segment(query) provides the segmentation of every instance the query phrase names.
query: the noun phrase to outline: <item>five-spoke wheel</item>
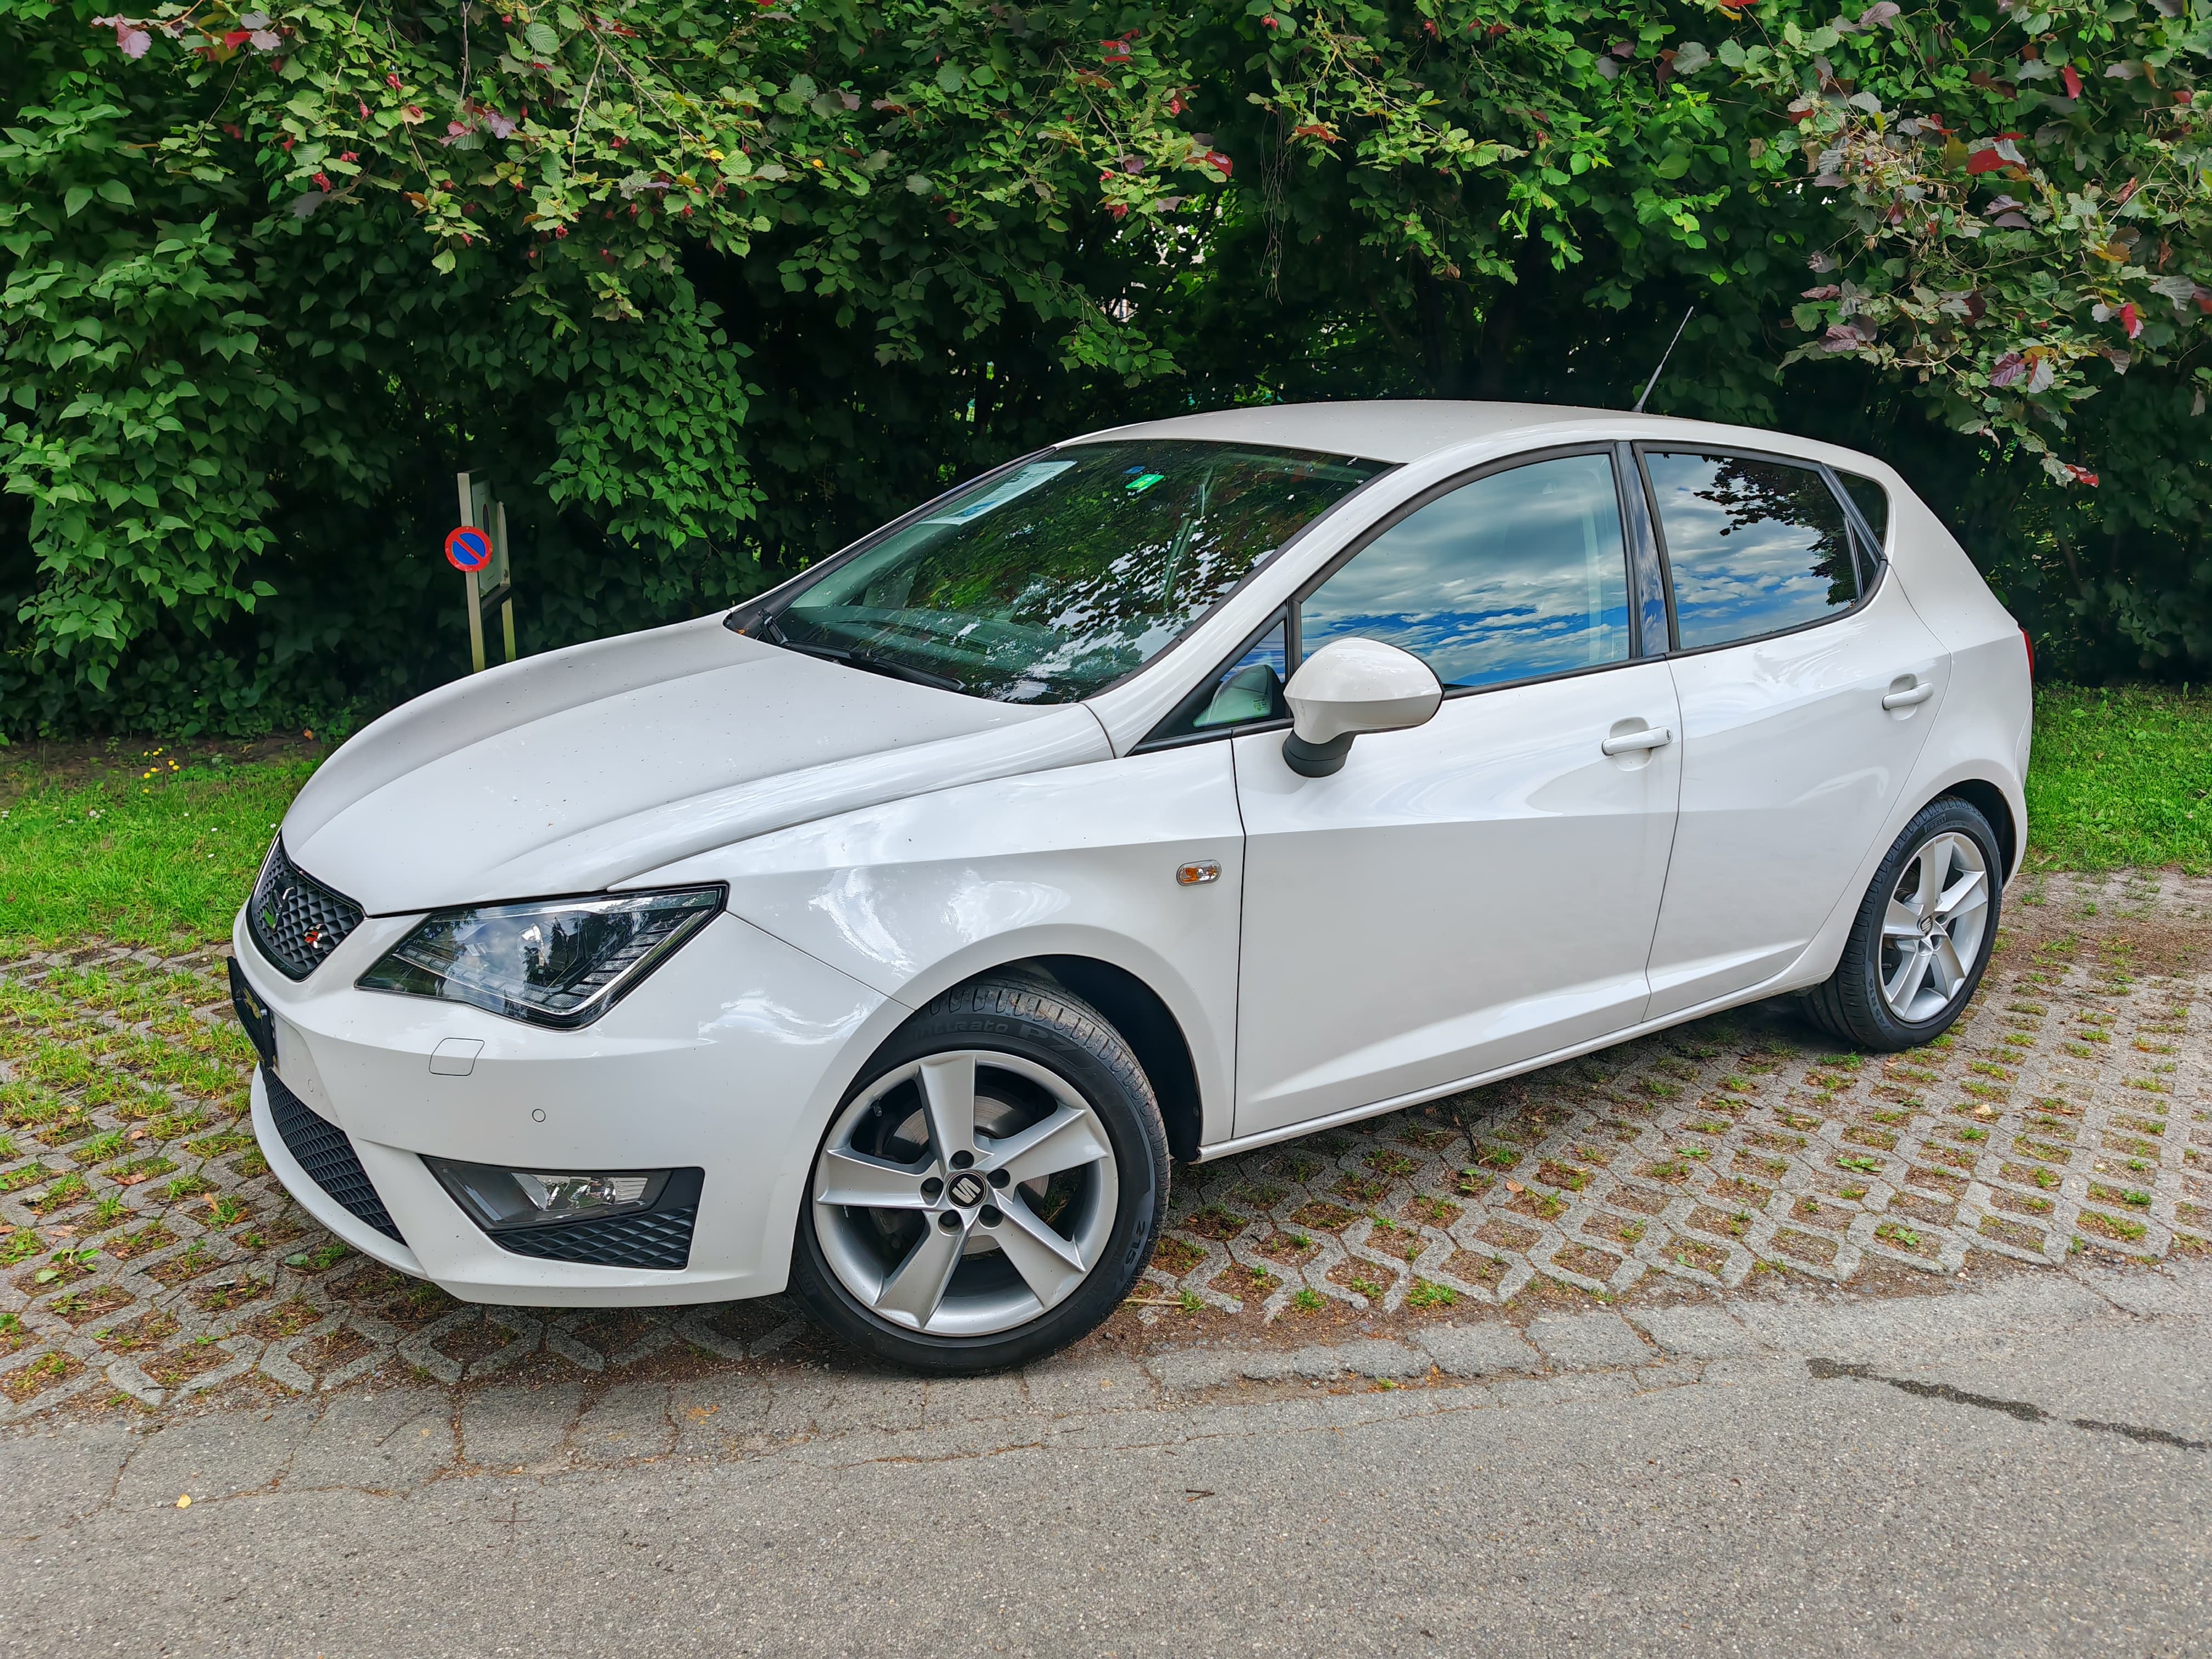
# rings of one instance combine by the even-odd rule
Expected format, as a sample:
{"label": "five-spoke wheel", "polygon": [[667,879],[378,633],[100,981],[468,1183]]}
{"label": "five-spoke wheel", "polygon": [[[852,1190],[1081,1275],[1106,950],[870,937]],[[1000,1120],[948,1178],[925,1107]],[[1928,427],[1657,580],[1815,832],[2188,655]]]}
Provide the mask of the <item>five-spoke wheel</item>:
{"label": "five-spoke wheel", "polygon": [[[1150,1254],[1165,1200],[1166,1158],[1156,1102],[1135,1057],[1097,1012],[1046,981],[988,980],[950,994],[903,1026],[837,1113],[817,1154],[794,1261],[793,1287],[834,1329],[881,1356],[933,1370],[977,1370],[1017,1363],[1075,1340],[1112,1311]],[[988,1037],[978,1039],[976,1013],[988,1012]]]}
{"label": "five-spoke wheel", "polygon": [[1018,1055],[963,1048],[911,1062],[878,1078],[844,1109],[817,1158],[812,1194],[815,1228],[829,1264],[846,1290],[893,1323],[938,1335],[973,1336],[1012,1328],[1063,1303],[1098,1263],[1111,1233],[1119,1200],[1114,1152],[1095,1111],[1064,1077]]}
{"label": "five-spoke wheel", "polygon": [[1832,978],[1805,994],[1805,1007],[1816,1021],[1838,1037],[1878,1051],[1894,1051],[1929,1041],[1948,1027],[1964,1009],[1984,971],[1996,933],[2003,867],[1994,832],[1982,812],[1964,799],[1946,797],[1923,807],[1899,836],[1875,874]]}
{"label": "five-spoke wheel", "polygon": [[1932,836],[1911,854],[1888,901],[1882,928],[1881,981],[1883,999],[1893,1015],[1906,1024],[1922,1024],[1936,1018],[1962,995],[1969,981],[1968,963],[1977,961],[1990,916],[1990,890],[1988,860],[1970,836],[1948,830]]}

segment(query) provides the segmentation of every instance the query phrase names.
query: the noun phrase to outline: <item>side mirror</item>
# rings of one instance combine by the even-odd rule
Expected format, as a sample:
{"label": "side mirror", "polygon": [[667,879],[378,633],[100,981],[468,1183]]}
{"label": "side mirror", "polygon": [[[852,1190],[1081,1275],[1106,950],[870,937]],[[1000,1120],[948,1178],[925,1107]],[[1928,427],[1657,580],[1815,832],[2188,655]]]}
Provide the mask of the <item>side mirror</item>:
{"label": "side mirror", "polygon": [[1355,735],[1411,728],[1425,723],[1439,708],[1443,690],[1434,672],[1417,656],[1384,642],[1360,638],[1343,638],[1324,646],[1296,670],[1284,692],[1293,715],[1293,729],[1282,745],[1285,763],[1296,773],[1310,778],[1332,775],[1341,769]]}

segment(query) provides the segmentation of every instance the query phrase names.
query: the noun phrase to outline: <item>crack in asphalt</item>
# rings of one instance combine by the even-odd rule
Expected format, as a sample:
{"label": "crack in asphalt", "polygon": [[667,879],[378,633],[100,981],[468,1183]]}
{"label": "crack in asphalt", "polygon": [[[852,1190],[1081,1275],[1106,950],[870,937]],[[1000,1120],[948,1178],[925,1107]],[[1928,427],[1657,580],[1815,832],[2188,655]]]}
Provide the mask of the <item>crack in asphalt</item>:
{"label": "crack in asphalt", "polygon": [[1808,1374],[1816,1381],[1846,1378],[1881,1382],[1911,1395],[1997,1412],[2029,1425],[2058,1422],[2081,1430],[2117,1434],[2142,1443],[2162,1445],[2185,1450],[2212,1451],[2212,1442],[2189,1439],[2168,1431],[2136,1425],[2083,1418],[2063,1419],[2032,1402],[2008,1400],[1960,1389],[1954,1385],[1882,1375],[1869,1365],[1815,1357],[1806,1359]]}

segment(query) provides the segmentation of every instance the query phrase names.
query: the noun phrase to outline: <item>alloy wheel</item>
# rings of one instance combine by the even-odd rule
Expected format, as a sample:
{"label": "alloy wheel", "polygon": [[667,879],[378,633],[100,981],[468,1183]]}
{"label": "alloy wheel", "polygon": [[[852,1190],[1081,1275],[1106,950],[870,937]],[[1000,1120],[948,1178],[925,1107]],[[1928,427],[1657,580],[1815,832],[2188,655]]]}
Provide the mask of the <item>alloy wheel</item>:
{"label": "alloy wheel", "polygon": [[1014,1328],[1040,1316],[1073,1295],[1099,1262],[1112,1234],[1119,1200],[1116,1164],[1103,1124],[1079,1091],[1048,1067],[1004,1052],[963,1049],[933,1054],[896,1068],[873,1081],[844,1109],[819,1153],[811,1185],[814,1225],[826,1262],[848,1293],[886,1322],[935,1336],[977,1336]]}
{"label": "alloy wheel", "polygon": [[1938,1017],[1964,994],[1983,945],[1990,915],[1990,886],[1987,863],[1980,847],[1966,835],[1948,830],[1929,838],[1905,862],[1887,902],[1883,922],[1880,975],[1883,1000],[1897,1019],[1918,1025]]}

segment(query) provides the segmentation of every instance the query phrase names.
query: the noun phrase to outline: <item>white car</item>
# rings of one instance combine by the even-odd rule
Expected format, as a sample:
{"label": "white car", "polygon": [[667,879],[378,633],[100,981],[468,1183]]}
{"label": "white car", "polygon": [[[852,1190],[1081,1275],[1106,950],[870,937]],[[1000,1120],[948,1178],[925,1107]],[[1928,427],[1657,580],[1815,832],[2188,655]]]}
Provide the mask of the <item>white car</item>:
{"label": "white car", "polygon": [[1085,1334],[1124,1298],[1157,1242],[1175,1158],[1198,1162],[1423,1101],[1784,991],[1844,1042],[1895,1050],[1944,1031],[1980,979],[2023,843],[2031,708],[2029,647],[1953,538],[1885,464],[1772,433],[1595,409],[1413,401],[1245,409],[1118,428],[1032,454],[937,499],[733,613],[541,655],[446,686],[374,722],[331,757],[296,799],[235,928],[234,991],[264,1058],[252,1095],[261,1146],[298,1200],[351,1247],[466,1298],[510,1304],[684,1304],[793,1291],[833,1330],[877,1356],[937,1372],[1015,1364]]}

